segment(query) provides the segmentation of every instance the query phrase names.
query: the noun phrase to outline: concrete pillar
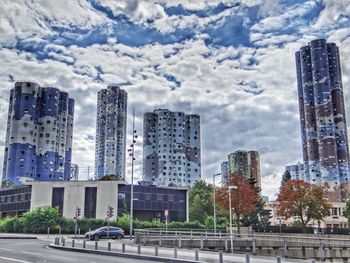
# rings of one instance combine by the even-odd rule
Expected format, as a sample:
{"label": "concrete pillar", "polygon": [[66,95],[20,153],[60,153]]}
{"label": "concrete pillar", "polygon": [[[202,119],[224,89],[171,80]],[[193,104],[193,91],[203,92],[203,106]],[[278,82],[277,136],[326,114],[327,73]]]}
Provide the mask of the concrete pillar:
{"label": "concrete pillar", "polygon": [[86,248],[86,242],[87,241],[83,240],[83,248]]}
{"label": "concrete pillar", "polygon": [[277,256],[276,258],[276,262],[279,263],[281,263],[281,257]]}
{"label": "concrete pillar", "polygon": [[108,242],[108,251],[111,251],[111,242]]}
{"label": "concrete pillar", "polygon": [[75,247],[75,240],[73,238],[72,243],[72,247]]}
{"label": "concrete pillar", "polygon": [[195,251],[195,261],[199,261],[199,252],[197,248]]}
{"label": "concrete pillar", "polygon": [[256,239],[254,239],[256,238],[252,239],[252,252],[255,256],[256,254]]}
{"label": "concrete pillar", "polygon": [[137,249],[138,247],[137,252],[139,254],[141,254],[141,245],[139,243],[138,245]]}
{"label": "concrete pillar", "polygon": [[174,247],[174,258],[177,258],[177,247]]}
{"label": "concrete pillar", "polygon": [[155,256],[158,256],[158,246],[155,246]]}
{"label": "concrete pillar", "polygon": [[324,245],[322,241],[320,243],[320,249],[319,247],[320,251],[320,258],[323,262],[325,260],[325,256]]}
{"label": "concrete pillar", "polygon": [[125,253],[125,244],[123,242],[122,247],[122,252]]}
{"label": "concrete pillar", "polygon": [[219,263],[223,263],[223,252],[221,251],[219,251]]}
{"label": "concrete pillar", "polygon": [[288,245],[287,240],[284,240],[283,253],[283,255],[285,258],[288,257]]}
{"label": "concrete pillar", "polygon": [[248,254],[244,255],[247,257],[245,257],[246,261],[244,262],[249,263],[250,263],[250,255]]}
{"label": "concrete pillar", "polygon": [[95,250],[99,249],[98,248],[98,241],[95,241]]}

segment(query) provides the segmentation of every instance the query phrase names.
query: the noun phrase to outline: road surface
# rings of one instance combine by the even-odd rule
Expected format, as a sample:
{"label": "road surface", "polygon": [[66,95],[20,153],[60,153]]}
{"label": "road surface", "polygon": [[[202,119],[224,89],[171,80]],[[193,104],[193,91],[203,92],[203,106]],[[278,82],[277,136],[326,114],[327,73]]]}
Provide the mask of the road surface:
{"label": "road surface", "polygon": [[129,263],[151,263],[151,261],[139,260],[124,258],[98,255],[75,252],[66,251],[53,249],[48,247],[49,242],[47,241],[37,239],[31,240],[15,239],[17,240],[4,239],[0,239],[0,263],[11,263],[15,262],[22,263],[40,263],[44,262],[53,263],[71,263],[75,262],[94,263],[126,262]]}

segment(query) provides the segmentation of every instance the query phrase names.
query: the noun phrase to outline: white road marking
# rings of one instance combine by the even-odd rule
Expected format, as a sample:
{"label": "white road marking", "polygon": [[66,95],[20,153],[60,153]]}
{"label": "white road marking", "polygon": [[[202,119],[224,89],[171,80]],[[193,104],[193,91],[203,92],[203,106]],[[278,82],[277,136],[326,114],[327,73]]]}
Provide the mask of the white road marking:
{"label": "white road marking", "polygon": [[4,259],[4,260],[17,262],[22,263],[33,263],[35,262],[26,261],[13,258],[1,257],[0,255],[0,259]]}
{"label": "white road marking", "polygon": [[0,250],[11,251],[15,251],[12,249],[0,248]]}
{"label": "white road marking", "polygon": [[42,253],[38,253],[26,251],[20,251],[20,253],[24,253],[29,254],[41,256],[44,255]]}

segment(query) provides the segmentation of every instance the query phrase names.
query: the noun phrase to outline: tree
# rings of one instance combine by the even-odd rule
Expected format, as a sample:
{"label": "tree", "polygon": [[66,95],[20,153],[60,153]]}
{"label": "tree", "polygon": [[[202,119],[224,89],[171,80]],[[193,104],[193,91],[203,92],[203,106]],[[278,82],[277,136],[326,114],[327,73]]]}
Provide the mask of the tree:
{"label": "tree", "polygon": [[14,183],[12,181],[8,180],[2,180],[0,188],[1,187],[2,188],[6,188],[14,186]]}
{"label": "tree", "polygon": [[257,186],[257,180],[254,178],[247,179],[256,192],[257,196],[258,196],[259,200],[256,205],[256,209],[251,213],[249,215],[245,216],[241,219],[241,223],[245,226],[256,226],[265,227],[270,225],[270,219],[272,218],[270,210],[264,209],[265,205],[265,203],[260,195],[261,191],[261,188]]}
{"label": "tree", "polygon": [[[247,216],[253,212],[256,208],[257,203],[259,202],[259,198],[255,190],[247,179],[246,179],[241,175],[236,175],[232,174],[234,175],[229,175],[228,182],[227,186],[237,186],[237,189],[235,189],[230,192],[231,196],[232,207],[234,212],[236,216],[238,230],[240,230],[240,220],[241,216]],[[217,192],[216,199],[217,197],[217,202],[220,208],[226,210],[224,211],[229,211],[229,193],[228,187],[221,187]]]}
{"label": "tree", "polygon": [[347,218],[349,223],[350,221],[350,199],[347,199],[345,209],[343,212],[343,216]]}
{"label": "tree", "polygon": [[197,220],[203,224],[207,216],[209,216],[213,215],[213,185],[210,184],[205,182],[206,181],[201,180],[201,181],[196,182],[191,190],[190,189],[189,196],[189,214],[190,220]]}
{"label": "tree", "polygon": [[100,178],[99,181],[116,181],[120,180],[120,176],[116,174],[108,174],[110,175],[105,175]]}
{"label": "tree", "polygon": [[281,184],[280,188],[280,192],[286,182],[290,180],[291,180],[291,175],[289,171],[287,170],[285,170],[284,174],[282,176]]}
{"label": "tree", "polygon": [[330,214],[331,205],[328,203],[324,187],[308,183],[301,180],[288,180],[284,185],[280,192],[278,197],[279,207],[279,214],[286,218],[290,218],[295,216],[299,217],[301,223],[304,229],[311,219],[320,221],[326,216]]}
{"label": "tree", "polygon": [[46,207],[40,207],[32,211],[27,212],[22,215],[21,220],[23,227],[24,232],[31,233],[46,233],[47,229],[47,227],[51,227],[51,228],[56,226],[60,223],[61,217],[59,213],[59,211],[57,207],[52,208],[54,207],[44,206]]}

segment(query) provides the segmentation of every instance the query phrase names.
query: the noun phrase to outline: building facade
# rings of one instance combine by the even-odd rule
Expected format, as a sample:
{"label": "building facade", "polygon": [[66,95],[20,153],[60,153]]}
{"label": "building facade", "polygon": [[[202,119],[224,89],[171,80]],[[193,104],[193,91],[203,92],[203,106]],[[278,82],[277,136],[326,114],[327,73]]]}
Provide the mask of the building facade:
{"label": "building facade", "polygon": [[227,182],[228,172],[228,161],[223,161],[225,162],[222,162],[220,166],[221,170],[221,185],[224,186],[225,186]]}
{"label": "building facade", "polygon": [[111,85],[106,88],[108,89],[103,89],[98,92],[97,112],[96,131],[95,164],[95,179],[98,179],[106,175],[117,175],[122,181],[125,177],[126,157],[126,138],[127,116],[127,92],[123,90],[117,85]]}
{"label": "building facade", "polygon": [[5,147],[3,171],[3,180],[10,181],[15,184],[19,184],[29,180],[52,181],[56,181],[69,180],[72,154],[72,139],[74,115],[74,100],[69,97],[68,93],[61,91],[54,87],[41,87],[37,84],[33,82],[16,82],[14,87],[10,92],[9,106]]}
{"label": "building facade", "polygon": [[76,164],[72,163],[71,165],[70,176],[70,180],[74,180],[75,181],[79,180],[79,166]]}
{"label": "building facade", "polygon": [[347,133],[346,115],[345,111],[339,53],[338,47],[333,43],[326,43],[326,40],[320,39],[309,42],[311,43],[303,47],[295,54],[300,118],[302,141],[305,181],[312,183],[325,185],[330,193],[331,200],[336,201],[344,200],[348,192],[349,178],[349,151]]}
{"label": "building facade", "polygon": [[285,171],[288,171],[291,176],[291,180],[304,180],[304,165],[302,163],[298,162],[297,164],[293,165],[289,165],[285,167]]}
{"label": "building facade", "polygon": [[254,179],[256,182],[256,186],[260,188],[261,188],[260,162],[260,157],[258,152],[256,151],[246,151],[238,150],[228,155],[228,174],[240,174],[244,176],[245,178],[250,179]]}
{"label": "building facade", "polygon": [[200,116],[195,114],[189,115],[182,112],[173,112],[166,109],[159,109],[144,114],[143,131],[143,180],[150,181],[159,186],[177,186],[186,187],[191,186],[201,178],[201,148],[200,125]]}
{"label": "building facade", "polygon": [[[61,215],[67,218],[73,218],[76,207],[81,209],[81,218],[90,218],[105,219],[107,215],[107,209],[110,205],[114,210],[112,221],[124,213],[130,211],[131,189],[131,185],[127,185],[124,181],[70,181],[66,182],[28,182],[24,185],[4,189],[0,189],[0,217],[17,216],[27,211],[33,210],[45,206],[58,207]],[[188,188],[164,188],[152,186],[134,185],[133,194],[134,205],[133,208],[135,218],[142,220],[165,220],[164,210],[168,208],[169,214],[168,221],[188,221]]]}
{"label": "building facade", "polygon": [[[306,227],[318,227],[330,229],[344,228],[348,228],[348,219],[343,215],[346,208],[346,202],[331,202],[330,205],[331,205],[330,214],[319,221],[317,220],[310,220]],[[264,209],[271,211],[271,216],[270,220],[271,226],[277,226],[281,225],[290,227],[294,225],[292,224],[300,221],[300,217],[296,217],[286,218],[279,214],[279,201],[267,201],[265,204]]]}

